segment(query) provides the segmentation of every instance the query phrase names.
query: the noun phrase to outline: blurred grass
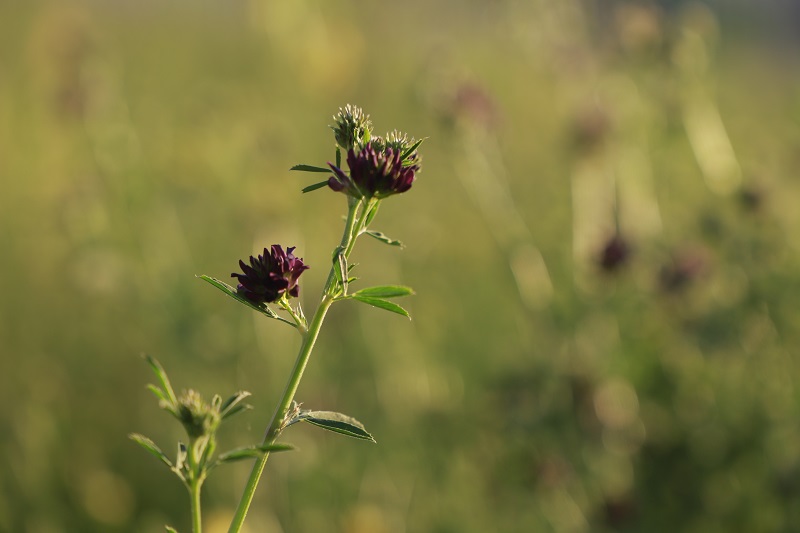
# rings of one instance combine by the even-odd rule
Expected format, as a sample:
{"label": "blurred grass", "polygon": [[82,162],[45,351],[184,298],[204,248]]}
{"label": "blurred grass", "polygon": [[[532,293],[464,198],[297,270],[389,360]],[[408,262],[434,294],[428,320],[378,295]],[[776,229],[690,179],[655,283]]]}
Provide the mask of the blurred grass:
{"label": "blurred grass", "polygon": [[[661,10],[641,3],[524,2],[340,5],[311,2],[41,2],[0,3],[0,351],[0,532],[158,531],[165,522],[188,531],[185,495],[177,482],[125,437],[131,431],[143,432],[167,449],[180,437],[143,388],[150,376],[137,355],[145,351],[161,359],[178,388],[193,387],[208,395],[250,389],[256,409],[234,424],[224,448],[258,440],[293,359],[297,341],[288,329],[256,318],[196,280],[196,273],[225,277],[241,258],[272,242],[294,245],[312,268],[304,277],[303,302],[310,313],[338,237],[343,198],[322,191],[301,197],[302,178],[286,170],[297,162],[320,164],[331,157],[330,115],[348,101],[365,107],[379,130],[397,128],[429,139],[424,146],[424,171],[410,193],[384,203],[379,228],[408,245],[403,252],[365,240],[354,252],[364,284],[394,282],[412,285],[419,294],[407,302],[415,321],[343,304],[331,312],[298,398],[309,407],[341,410],[362,420],[380,443],[375,447],[298,427],[285,436],[302,450],[272,460],[250,520],[250,531],[434,532],[539,531],[792,531],[800,518],[797,377],[800,218],[796,209],[800,100],[795,43],[770,44],[726,29],[727,19],[697,4]],[[239,464],[218,472],[206,487],[208,531],[225,531],[249,469]],[[598,267],[599,253],[616,230],[630,243],[631,256],[612,273]]]}

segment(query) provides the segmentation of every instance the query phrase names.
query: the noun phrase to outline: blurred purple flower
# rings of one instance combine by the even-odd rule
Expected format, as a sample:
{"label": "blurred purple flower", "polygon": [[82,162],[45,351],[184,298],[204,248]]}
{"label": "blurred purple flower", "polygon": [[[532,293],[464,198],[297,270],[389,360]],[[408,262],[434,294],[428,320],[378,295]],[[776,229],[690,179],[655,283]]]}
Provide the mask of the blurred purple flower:
{"label": "blurred purple flower", "polygon": [[677,292],[685,288],[708,271],[708,260],[707,255],[703,249],[693,249],[691,250],[685,250],[673,256],[671,261],[662,266],[659,276],[661,286],[663,290],[670,292]]}
{"label": "blurred purple flower", "polygon": [[621,267],[628,259],[630,254],[630,247],[624,238],[619,235],[615,235],[607,241],[600,254],[599,261],[600,266],[605,270],[609,272],[614,271]]}
{"label": "blurred purple flower", "polygon": [[288,247],[285,252],[280,245],[272,245],[270,252],[265,247],[263,255],[257,257],[249,256],[249,266],[240,260],[239,264],[244,274],[232,273],[230,277],[236,277],[239,282],[237,289],[238,293],[254,303],[269,303],[278,301],[285,293],[292,297],[297,297],[299,293],[298,279],[304,270],[308,269],[301,258],[296,258],[292,253],[295,247]]}
{"label": "blurred purple flower", "polygon": [[403,161],[401,151],[390,147],[377,152],[370,142],[364,148],[357,153],[352,149],[348,150],[347,163],[350,170],[349,175],[333,164],[328,163],[335,175],[329,178],[328,185],[332,190],[344,193],[355,198],[370,198],[374,197],[380,199],[409,190],[415,178],[415,173],[420,169],[413,157]]}

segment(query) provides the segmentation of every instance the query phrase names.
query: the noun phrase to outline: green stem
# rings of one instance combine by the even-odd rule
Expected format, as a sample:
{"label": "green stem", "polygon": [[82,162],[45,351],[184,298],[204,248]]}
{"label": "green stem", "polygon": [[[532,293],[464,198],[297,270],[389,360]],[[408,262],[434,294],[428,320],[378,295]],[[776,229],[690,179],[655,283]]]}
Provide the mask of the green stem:
{"label": "green stem", "polygon": [[[331,269],[323,293],[322,299],[303,338],[297,358],[283,394],[265,434],[263,444],[273,444],[281,430],[284,419],[292,403],[327,312],[334,301],[335,271],[335,263]],[[256,460],[229,529],[227,533],[239,533],[243,524],[269,456],[268,451]],[[346,258],[352,250],[354,243],[366,215],[365,208],[356,220],[356,214],[362,202],[350,201],[348,215],[339,250],[343,250]]]}
{"label": "green stem", "polygon": [[202,482],[193,481],[189,489],[191,500],[192,528],[193,533],[202,533],[201,501],[201,492]]}

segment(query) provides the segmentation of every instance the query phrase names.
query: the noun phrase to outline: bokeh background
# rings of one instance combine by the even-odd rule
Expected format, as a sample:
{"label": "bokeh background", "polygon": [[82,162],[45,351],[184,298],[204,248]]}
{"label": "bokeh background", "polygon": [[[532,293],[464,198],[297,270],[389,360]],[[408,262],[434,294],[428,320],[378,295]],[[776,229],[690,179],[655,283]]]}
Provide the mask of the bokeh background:
{"label": "bokeh background", "polygon": [[[206,395],[252,390],[254,410],[233,420],[221,436],[223,448],[259,440],[299,345],[291,329],[258,316],[194,278],[204,273],[225,279],[241,258],[275,242],[295,246],[312,269],[303,276],[302,303],[311,314],[339,236],[345,198],[326,190],[300,195],[315,176],[287,172],[296,163],[322,164],[332,158],[331,115],[348,102],[365,107],[379,132],[396,128],[426,140],[423,171],[411,192],[384,202],[375,227],[408,244],[404,251],[362,240],[353,255],[364,284],[404,283],[419,293],[405,302],[414,321],[352,303],[333,307],[298,396],[306,407],[344,411],[362,420],[379,441],[376,446],[296,425],[283,437],[301,450],[272,457],[248,522],[249,532],[439,533],[504,532],[792,532],[800,521],[800,406],[798,394],[800,327],[800,54],[800,9],[790,0],[695,3],[679,1],[519,0],[425,2],[3,0],[0,10],[0,532],[162,532],[164,522],[188,532],[187,496],[175,477],[126,438],[129,431],[144,432],[172,454],[181,431],[143,387],[153,378],[139,356],[143,351],[160,358],[178,389],[194,387]],[[217,470],[204,490],[207,531],[225,531],[250,467],[238,464]]]}

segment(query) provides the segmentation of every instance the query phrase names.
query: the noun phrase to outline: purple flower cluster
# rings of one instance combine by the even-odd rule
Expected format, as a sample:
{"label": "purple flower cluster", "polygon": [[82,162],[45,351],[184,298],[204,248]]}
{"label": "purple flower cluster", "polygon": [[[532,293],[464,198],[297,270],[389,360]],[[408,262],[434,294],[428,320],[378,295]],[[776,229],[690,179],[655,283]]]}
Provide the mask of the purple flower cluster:
{"label": "purple flower cluster", "polygon": [[332,190],[344,193],[355,198],[376,198],[381,199],[391,195],[401,193],[410,189],[419,168],[413,158],[403,161],[401,151],[391,148],[383,150],[376,150],[371,143],[367,143],[365,147],[356,153],[353,149],[348,150],[347,163],[350,171],[349,175],[333,164],[328,163],[335,175],[329,178],[328,185]]}
{"label": "purple flower cluster", "polygon": [[304,265],[302,258],[297,258],[293,255],[294,247],[288,247],[285,252],[280,245],[272,245],[270,252],[265,247],[263,255],[257,257],[249,256],[249,266],[240,260],[239,264],[244,274],[232,273],[230,277],[236,277],[239,282],[237,289],[238,293],[254,303],[271,303],[277,301],[286,294],[291,297],[297,297],[299,293],[298,279],[303,272],[310,267]]}

